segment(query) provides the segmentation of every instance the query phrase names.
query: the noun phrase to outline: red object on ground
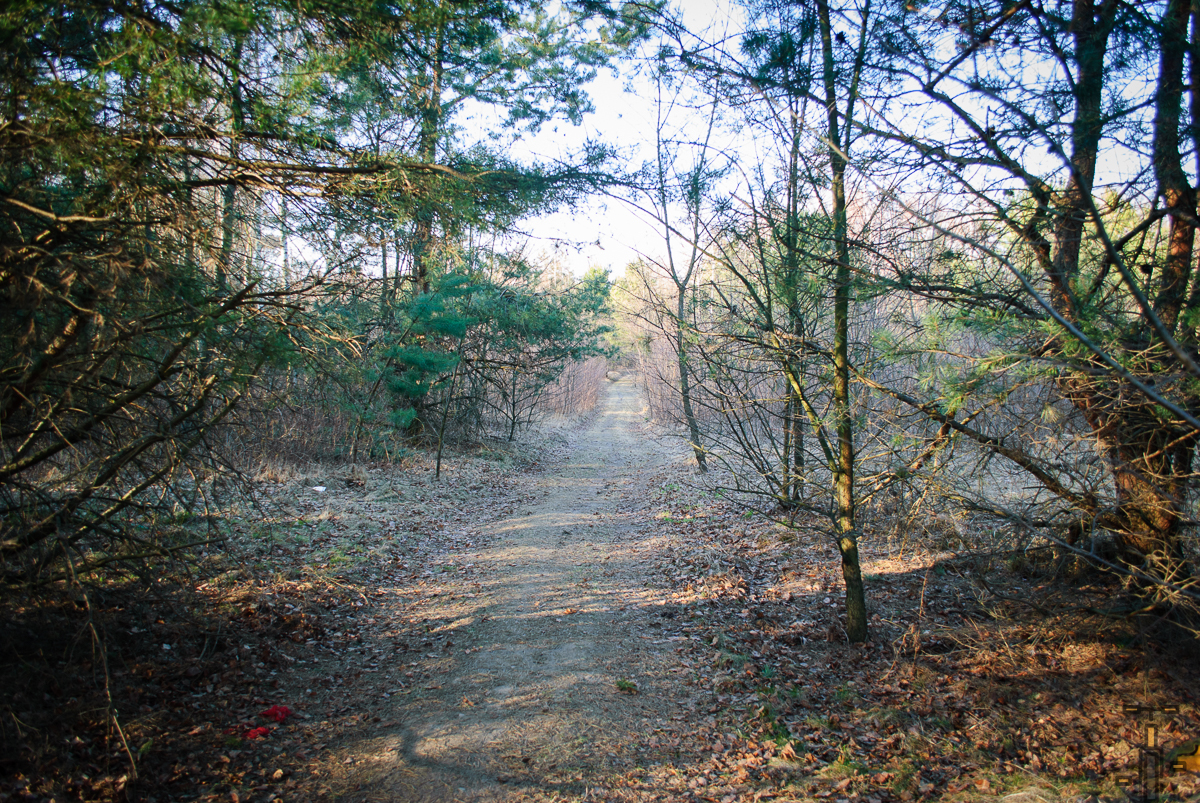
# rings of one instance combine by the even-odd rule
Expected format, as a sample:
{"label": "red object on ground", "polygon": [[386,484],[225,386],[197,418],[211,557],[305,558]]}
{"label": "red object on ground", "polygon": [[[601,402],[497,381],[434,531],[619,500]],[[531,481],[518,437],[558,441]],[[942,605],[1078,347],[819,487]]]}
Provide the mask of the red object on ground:
{"label": "red object on ground", "polygon": [[274,705],[259,714],[261,716],[279,723],[283,722],[293,713],[288,707],[279,705]]}

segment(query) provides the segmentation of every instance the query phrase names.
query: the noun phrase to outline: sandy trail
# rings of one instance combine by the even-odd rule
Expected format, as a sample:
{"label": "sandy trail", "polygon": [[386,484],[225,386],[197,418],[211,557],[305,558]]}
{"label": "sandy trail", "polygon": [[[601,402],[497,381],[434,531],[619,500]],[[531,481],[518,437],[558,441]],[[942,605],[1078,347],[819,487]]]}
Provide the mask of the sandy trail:
{"label": "sandy trail", "polygon": [[645,585],[637,559],[641,538],[629,513],[617,505],[641,485],[640,473],[662,464],[662,446],[640,433],[641,407],[636,389],[628,380],[610,384],[605,407],[573,440],[569,457],[535,481],[542,499],[487,527],[477,561],[476,581],[426,601],[420,615],[445,624],[432,632],[435,638],[450,637],[450,649],[425,657],[437,665],[433,681],[398,698],[391,713],[398,726],[358,747],[365,764],[355,774],[362,800],[473,801],[578,797],[607,776],[634,766],[640,757],[632,754],[639,737],[677,710],[684,693],[669,671],[673,639],[655,631],[672,612]]}

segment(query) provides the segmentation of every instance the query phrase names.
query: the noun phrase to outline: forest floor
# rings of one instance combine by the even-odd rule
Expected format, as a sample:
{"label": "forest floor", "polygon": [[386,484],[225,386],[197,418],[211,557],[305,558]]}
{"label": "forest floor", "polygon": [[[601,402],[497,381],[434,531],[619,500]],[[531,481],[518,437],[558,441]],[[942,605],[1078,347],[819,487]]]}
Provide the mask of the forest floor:
{"label": "forest floor", "polygon": [[[1181,767],[1164,773],[1156,790],[1168,799],[1199,799],[1195,653],[1094,613],[1116,590],[1098,577],[1052,583],[1018,565],[927,551],[865,519],[862,547],[873,638],[865,645],[845,644],[839,558],[819,529],[788,529],[710,492],[694,475],[680,442],[656,440],[633,384],[611,383],[606,403],[582,424],[543,430],[536,445],[517,449],[498,442],[453,454],[435,482],[428,455],[414,455],[401,465],[324,469],[260,477],[261,507],[229,510],[227,546],[210,552],[201,584],[157,583],[153,606],[116,590],[54,608],[12,605],[0,620],[1,801],[129,800],[312,801],[827,801],[1000,800],[1013,803],[1125,799],[1117,779],[1137,767],[1147,717],[1122,710],[1127,705],[1180,707],[1156,716],[1163,760]],[[113,656],[106,669],[121,732],[105,714],[104,664],[95,658],[89,616]]]}

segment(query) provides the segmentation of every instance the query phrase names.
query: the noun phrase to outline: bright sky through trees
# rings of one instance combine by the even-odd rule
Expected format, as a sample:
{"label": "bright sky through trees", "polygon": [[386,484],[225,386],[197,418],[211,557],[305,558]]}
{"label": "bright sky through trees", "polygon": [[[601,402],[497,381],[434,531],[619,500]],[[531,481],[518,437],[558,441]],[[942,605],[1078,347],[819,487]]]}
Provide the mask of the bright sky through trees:
{"label": "bright sky through trees", "polygon": [[[626,63],[619,76],[602,70],[587,90],[596,108],[579,127],[564,123],[549,126],[537,136],[513,144],[513,157],[553,161],[567,158],[572,151],[579,151],[588,140],[609,144],[620,151],[622,169],[635,170],[654,156],[655,92],[650,63]],[[661,225],[615,197],[595,197],[583,201],[574,209],[567,209],[530,221],[521,227],[533,237],[528,244],[530,253],[546,252],[567,265],[578,276],[594,264],[620,276],[626,265],[645,255],[657,258],[662,250]],[[680,0],[678,7],[689,30],[698,32],[709,31],[719,36],[725,28],[735,32],[742,11],[726,0]],[[660,45],[654,38],[642,47],[642,57],[651,59]],[[686,129],[686,122],[680,112],[672,128]]]}

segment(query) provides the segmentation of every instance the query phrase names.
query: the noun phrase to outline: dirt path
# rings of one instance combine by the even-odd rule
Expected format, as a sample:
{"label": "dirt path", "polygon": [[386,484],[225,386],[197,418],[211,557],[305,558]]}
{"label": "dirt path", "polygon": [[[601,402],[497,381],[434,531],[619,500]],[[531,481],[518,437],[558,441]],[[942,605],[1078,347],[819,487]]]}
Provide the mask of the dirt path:
{"label": "dirt path", "polygon": [[441,650],[423,655],[423,668],[433,680],[396,697],[393,709],[385,715],[397,724],[356,747],[363,766],[352,778],[362,800],[511,800],[556,795],[579,799],[608,775],[633,767],[640,757],[631,754],[639,737],[677,710],[683,691],[668,672],[674,640],[655,630],[671,612],[648,588],[637,561],[640,537],[627,500],[640,488],[641,473],[660,464],[662,448],[639,431],[641,405],[634,385],[625,380],[610,385],[606,404],[587,429],[578,433],[565,460],[538,478],[534,492],[542,498],[484,529],[471,578],[443,588],[408,612],[411,622],[430,622],[428,644]]}
{"label": "dirt path", "polygon": [[[125,734],[138,755],[138,789],[127,785],[127,763],[96,694],[65,700],[67,689],[97,690],[94,668],[82,663],[69,683],[49,660],[80,627],[74,604],[0,628],[0,645],[21,640],[22,686],[0,701],[13,722],[30,721],[31,700],[47,700],[42,719],[0,763],[0,800],[115,800],[287,803],[314,801],[467,801],[471,803],[886,803],[1119,800],[1118,774],[1136,771],[1143,727],[1123,706],[1181,703],[1180,713],[1161,723],[1160,739],[1179,758],[1200,741],[1193,653],[1145,644],[1137,627],[1071,613],[1049,620],[1010,600],[1037,599],[1047,609],[1109,604],[1112,585],[1097,579],[1048,595],[1044,579],[905,547],[910,536],[886,536],[898,522],[864,516],[864,574],[870,578],[871,643],[844,644],[838,555],[820,519],[786,529],[693,482],[686,452],[650,438],[634,387],[621,381],[588,426],[536,433],[536,448],[504,448],[481,442],[455,456],[436,481],[428,454],[415,454],[397,465],[326,466],[261,481],[267,506],[230,513],[230,547],[210,556],[209,579],[180,597],[176,616],[155,619],[111,606],[129,632],[112,631],[121,660],[111,662]],[[1168,775],[1162,799],[1200,801],[1200,772]],[[1004,592],[995,598],[978,592],[979,571]]]}

